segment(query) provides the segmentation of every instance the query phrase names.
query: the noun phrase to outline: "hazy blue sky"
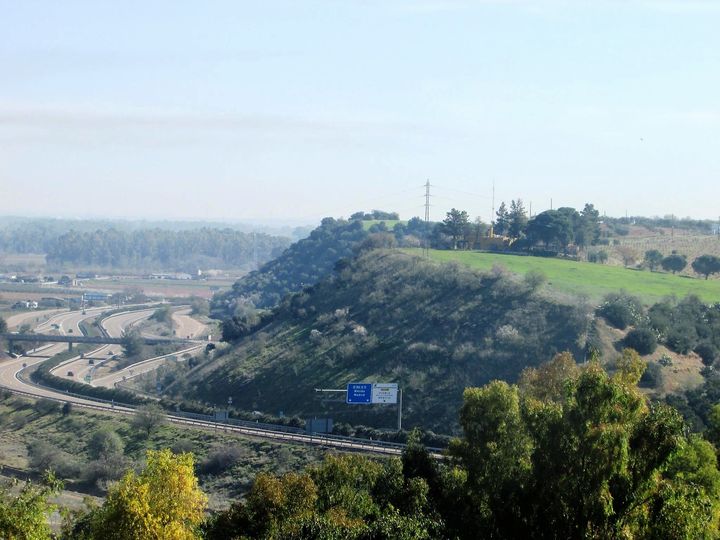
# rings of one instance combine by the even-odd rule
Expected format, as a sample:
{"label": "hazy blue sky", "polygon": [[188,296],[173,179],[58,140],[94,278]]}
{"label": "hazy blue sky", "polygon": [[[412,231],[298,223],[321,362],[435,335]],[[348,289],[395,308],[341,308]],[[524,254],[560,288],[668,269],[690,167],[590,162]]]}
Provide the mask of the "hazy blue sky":
{"label": "hazy blue sky", "polygon": [[434,183],[432,217],[438,219],[453,205],[489,220],[492,181],[496,183],[497,201],[520,197],[539,211],[553,205],[581,207],[588,200],[609,214],[675,215],[717,218],[720,209],[720,1],[470,0],[263,1],[259,2],[0,0],[0,188],[3,214],[226,219],[287,219],[305,221],[371,208],[396,209],[405,217],[421,214],[425,178]]}

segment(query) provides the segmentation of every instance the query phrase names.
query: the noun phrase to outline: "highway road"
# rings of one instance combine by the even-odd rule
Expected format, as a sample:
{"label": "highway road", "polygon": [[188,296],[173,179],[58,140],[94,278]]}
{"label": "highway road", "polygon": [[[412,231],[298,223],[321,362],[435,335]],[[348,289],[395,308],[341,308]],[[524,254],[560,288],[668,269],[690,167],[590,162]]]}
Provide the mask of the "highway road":
{"label": "highway road", "polygon": [[8,331],[14,331],[24,324],[29,324],[33,326],[37,326],[41,322],[51,316],[61,312],[67,312],[67,310],[55,309],[49,309],[47,310],[38,310],[20,313],[9,316],[6,320]]}
{"label": "highway road", "polygon": [[201,343],[176,352],[152,358],[135,363],[123,369],[92,380],[90,384],[93,386],[101,386],[109,388],[115,387],[119,383],[133,378],[156,369],[170,358],[173,357],[181,358],[183,354],[192,354],[202,350],[205,344]]}
{"label": "highway road", "polygon": [[[114,354],[119,354],[119,345],[104,345],[85,354],[85,358],[76,357],[60,364],[50,372],[59,377],[72,378],[83,383],[87,374],[102,361],[108,360]],[[154,313],[154,309],[131,311],[115,314],[103,319],[100,323],[110,337],[121,337],[124,330],[148,318]],[[89,362],[91,357],[94,361],[93,366]]]}
{"label": "highway road", "polygon": [[[56,333],[62,335],[83,335],[80,326],[80,322],[86,319],[92,318],[98,315],[108,308],[90,308],[83,312],[79,310],[73,311],[63,311],[50,316],[45,320],[35,326],[34,330],[38,333]],[[30,351],[29,355],[48,357],[61,353],[68,349],[68,345],[64,343],[55,343],[57,344],[44,345]]]}
{"label": "highway road", "polygon": [[[168,420],[175,424],[207,429],[221,429],[228,432],[257,437],[277,441],[316,445],[334,449],[388,455],[399,455],[402,451],[402,445],[391,445],[361,439],[341,438],[319,434],[290,433],[269,428],[239,426],[217,423],[212,421],[191,419],[173,414],[167,414]],[[66,349],[67,345],[59,344],[44,347],[43,357],[27,357],[0,359],[0,386],[20,395],[35,398],[43,398],[72,403],[76,407],[127,415],[134,415],[134,408],[129,406],[121,406],[75,395],[26,382],[19,375],[25,366],[31,366],[46,360],[45,355],[54,351],[61,352]],[[100,310],[90,310],[84,315],[80,312],[66,312],[55,315],[43,325],[57,324],[64,331],[71,329],[79,332],[78,324],[84,318],[96,316]],[[141,312],[128,312],[116,323],[122,327],[122,321],[129,323]]]}
{"label": "highway road", "polygon": [[[45,345],[34,352],[30,352],[30,356],[22,357],[15,359],[9,358],[4,361],[0,360],[0,385],[13,391],[24,392],[30,391],[38,397],[46,397],[58,399],[58,396],[62,397],[62,392],[31,386],[17,378],[17,374],[26,366],[32,366],[44,361],[49,357],[58,354],[67,350],[67,344],[62,343],[58,344]],[[78,325],[82,320],[94,317],[108,308],[94,308],[86,310],[85,315],[80,311],[66,311],[56,314],[35,328],[36,332],[45,331],[57,324],[59,333],[66,334],[72,329],[74,333],[82,333]],[[90,400],[83,400],[90,404],[95,403]]]}
{"label": "highway road", "polygon": [[[128,366],[121,370],[95,378],[90,381],[91,385],[111,388],[123,381],[136,377],[154,370],[167,361],[171,357],[181,358],[183,354],[192,354],[202,350],[206,343],[200,343],[175,352],[144,360]],[[180,338],[193,339],[202,335],[208,327],[190,316],[191,308],[183,308],[172,313],[172,321],[176,336]],[[93,366],[85,366],[81,374],[76,374],[77,377],[84,376]]]}
{"label": "highway road", "polygon": [[206,325],[194,319],[190,316],[191,312],[191,308],[185,308],[172,312],[173,327],[177,338],[181,338],[194,339],[199,337],[206,331],[207,327]]}

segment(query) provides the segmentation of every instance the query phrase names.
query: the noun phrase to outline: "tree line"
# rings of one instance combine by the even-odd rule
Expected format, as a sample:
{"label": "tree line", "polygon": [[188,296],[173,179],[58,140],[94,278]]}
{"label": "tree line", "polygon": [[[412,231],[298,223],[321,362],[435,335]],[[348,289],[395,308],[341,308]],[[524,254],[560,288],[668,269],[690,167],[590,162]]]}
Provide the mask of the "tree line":
{"label": "tree line", "polygon": [[470,248],[476,243],[480,235],[484,235],[492,228],[492,234],[512,239],[514,249],[530,249],[539,244],[547,249],[564,250],[571,244],[582,248],[597,243],[600,237],[599,212],[588,202],[581,211],[568,207],[563,207],[553,210],[547,210],[529,218],[522,199],[511,200],[509,207],[503,201],[496,213],[494,222],[490,225],[484,224],[479,218],[472,224],[467,212],[453,208],[446,214],[446,218],[435,226],[431,236],[433,247]]}
{"label": "tree line", "polygon": [[262,234],[245,233],[230,229],[205,229],[174,231],[159,229],[150,229],[126,232],[113,229],[84,232],[70,231],[58,237],[47,249],[48,264],[90,267],[175,270],[190,272],[198,268],[217,267],[248,268],[256,260],[260,263],[275,258],[290,245],[290,239]]}
{"label": "tree line", "polygon": [[134,220],[61,219],[47,218],[5,217],[0,216],[0,252],[17,253],[46,253],[51,247],[58,237],[72,231],[80,233],[91,233],[98,230],[114,230],[126,233],[147,230],[160,229],[165,231],[178,232],[203,229],[222,230],[228,229],[249,234],[256,233],[290,238],[296,240],[305,237],[313,227],[304,226],[294,227],[285,226],[273,227],[236,223],[229,223],[206,221]]}
{"label": "tree line", "polygon": [[[720,431],[720,406],[711,416],[711,425],[704,437],[689,433],[679,413],[668,405],[650,402],[637,386],[645,365],[633,350],[624,350],[608,373],[595,359],[579,367],[569,353],[558,354],[551,362],[524,371],[516,385],[495,381],[478,388],[466,388],[459,415],[463,434],[452,442],[440,461],[413,438],[400,457],[374,459],[357,455],[329,454],[324,461],[303,471],[278,475],[258,473],[247,496],[223,510],[207,513],[207,497],[199,487],[192,454],[167,450],[148,451],[146,466],[127,472],[109,491],[103,504],[66,514],[61,538],[84,539],[336,539],[379,540],[561,538],[612,539],[719,538],[720,482],[715,445]],[[47,500],[61,488],[50,472],[45,486],[27,484],[19,491],[0,490],[0,538],[51,538],[46,519],[54,507]],[[93,442],[97,454],[112,453],[119,443],[103,435]]]}
{"label": "tree line", "polygon": [[363,227],[362,220],[337,220],[329,217],[323,219],[318,227],[311,232],[309,236],[293,244],[275,259],[271,260],[234,283],[230,291],[216,295],[211,303],[211,310],[216,318],[228,318],[238,314],[243,314],[249,309],[274,307],[286,294],[299,291],[304,287],[312,285],[330,273],[338,260],[352,256],[363,241],[367,239],[369,233]]}

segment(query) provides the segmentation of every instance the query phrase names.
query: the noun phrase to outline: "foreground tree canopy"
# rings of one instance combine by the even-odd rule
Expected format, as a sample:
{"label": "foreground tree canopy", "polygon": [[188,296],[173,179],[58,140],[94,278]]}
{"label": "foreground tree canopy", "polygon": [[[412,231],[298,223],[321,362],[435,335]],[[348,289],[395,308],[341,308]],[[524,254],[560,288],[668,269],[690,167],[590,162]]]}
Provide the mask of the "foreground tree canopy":
{"label": "foreground tree canopy", "polygon": [[[170,451],[150,452],[146,468],[140,474],[129,472],[109,493],[104,505],[70,520],[63,537],[77,539],[401,539],[639,539],[717,539],[720,514],[720,477],[714,445],[688,431],[677,411],[667,405],[650,402],[636,387],[646,365],[633,350],[624,351],[609,374],[595,360],[578,367],[569,352],[558,355],[549,363],[525,370],[516,386],[499,381],[465,391],[460,416],[464,436],[453,441],[444,460],[431,455],[413,438],[401,458],[375,459],[354,455],[328,455],[324,462],[301,473],[279,475],[258,474],[249,495],[226,510],[205,517],[206,498],[197,486],[191,454],[173,455]],[[0,494],[0,538],[50,538],[39,517],[47,515],[47,491],[26,490],[18,497]],[[27,523],[33,535],[18,533],[19,523]]]}
{"label": "foreground tree canopy", "polygon": [[195,474],[192,454],[173,455],[170,450],[148,451],[146,468],[139,474],[130,471],[110,491],[103,505],[78,518],[76,522],[69,525],[66,538],[96,540],[189,540],[199,537],[199,527],[204,518],[207,498],[199,488]]}
{"label": "foreground tree canopy", "polygon": [[650,403],[636,388],[645,366],[635,352],[626,349],[611,376],[595,360],[580,368],[567,353],[536,369],[525,370],[517,386],[497,381],[480,388],[466,389],[460,415],[464,436],[451,444],[449,460],[438,462],[413,441],[400,461],[391,459],[381,464],[363,458],[331,455],[324,464],[301,475],[290,474],[277,478],[261,474],[247,500],[216,516],[207,526],[207,538],[593,538],[602,539],[717,538],[720,482],[714,447],[704,439],[686,435],[680,414],[668,406]]}

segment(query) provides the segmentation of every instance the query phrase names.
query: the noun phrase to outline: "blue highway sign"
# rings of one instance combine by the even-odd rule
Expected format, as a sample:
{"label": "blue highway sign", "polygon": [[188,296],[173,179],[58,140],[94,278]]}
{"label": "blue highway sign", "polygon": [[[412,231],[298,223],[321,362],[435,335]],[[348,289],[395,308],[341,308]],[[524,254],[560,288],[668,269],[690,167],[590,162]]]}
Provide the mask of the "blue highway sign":
{"label": "blue highway sign", "polygon": [[370,404],[372,401],[372,391],[373,383],[348,383],[347,388],[346,403],[351,404]]}

